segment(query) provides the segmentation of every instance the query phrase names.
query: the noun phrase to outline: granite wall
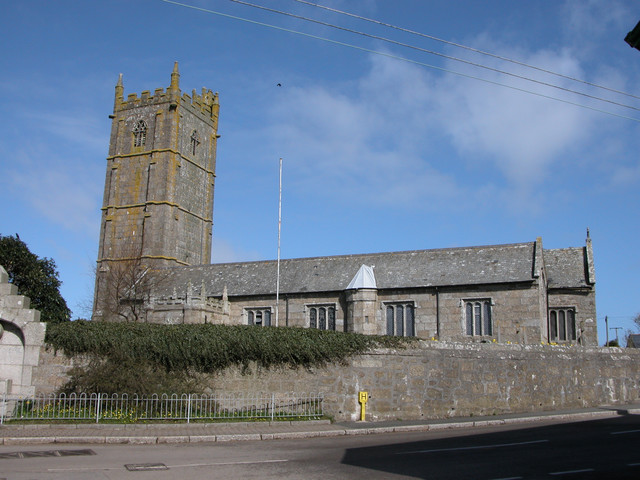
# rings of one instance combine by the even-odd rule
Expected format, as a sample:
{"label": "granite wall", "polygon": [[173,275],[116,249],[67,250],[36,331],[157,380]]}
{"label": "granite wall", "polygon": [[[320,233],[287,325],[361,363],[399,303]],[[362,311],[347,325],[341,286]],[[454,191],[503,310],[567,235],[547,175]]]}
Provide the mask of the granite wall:
{"label": "granite wall", "polygon": [[[346,365],[330,365],[324,368],[291,370],[285,369],[264,371],[254,367],[251,374],[244,375],[236,368],[211,376],[211,390],[215,392],[322,392],[325,397],[325,412],[338,420],[355,420],[359,418],[358,391],[367,391],[371,395],[367,407],[367,420],[373,420],[437,418],[551,410],[640,402],[640,350],[613,348],[568,347],[548,345],[461,344],[440,342],[422,342],[419,348],[408,350],[380,350],[353,359]],[[43,348],[40,357],[40,366],[34,374],[34,382],[39,392],[51,392],[64,382],[66,369],[81,359],[69,360]]]}

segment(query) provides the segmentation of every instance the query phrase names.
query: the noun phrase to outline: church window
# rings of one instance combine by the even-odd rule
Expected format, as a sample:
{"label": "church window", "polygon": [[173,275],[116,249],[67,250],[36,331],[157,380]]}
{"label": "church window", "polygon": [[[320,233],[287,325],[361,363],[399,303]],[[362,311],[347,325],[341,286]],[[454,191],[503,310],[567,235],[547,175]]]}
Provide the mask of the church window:
{"label": "church window", "polygon": [[190,146],[191,154],[194,155],[196,154],[196,150],[197,146],[202,142],[200,142],[198,134],[196,130],[193,130],[192,134],[190,138]]}
{"label": "church window", "polygon": [[246,308],[245,311],[248,325],[265,326],[271,326],[271,307],[256,307],[254,308]]}
{"label": "church window", "polygon": [[577,336],[576,333],[575,310],[573,307],[564,307],[562,308],[553,308],[549,310],[549,315],[548,319],[549,325],[549,341],[557,342],[555,341],[569,342],[576,341]]}
{"label": "church window", "polygon": [[336,310],[334,305],[315,305],[307,307],[309,327],[324,330],[336,330],[336,315],[335,317]]}
{"label": "church window", "polygon": [[415,336],[415,308],[413,303],[390,303],[385,306],[386,318],[386,331],[387,335],[402,336]]}
{"label": "church window", "polygon": [[489,336],[493,335],[492,320],[492,307],[490,299],[476,299],[464,301],[465,334],[469,336]]}
{"label": "church window", "polygon": [[134,143],[134,147],[140,147],[145,145],[146,141],[147,129],[147,123],[143,120],[139,120],[135,125],[133,131]]}

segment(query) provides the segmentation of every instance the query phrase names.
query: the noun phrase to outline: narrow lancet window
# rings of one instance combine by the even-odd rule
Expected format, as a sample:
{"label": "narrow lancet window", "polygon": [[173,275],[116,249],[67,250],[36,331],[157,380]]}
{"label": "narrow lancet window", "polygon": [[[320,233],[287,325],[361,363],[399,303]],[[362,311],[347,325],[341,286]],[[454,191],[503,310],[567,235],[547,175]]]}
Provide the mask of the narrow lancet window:
{"label": "narrow lancet window", "polygon": [[190,140],[191,154],[194,155],[196,154],[196,149],[200,142],[198,134],[196,130],[193,130]]}

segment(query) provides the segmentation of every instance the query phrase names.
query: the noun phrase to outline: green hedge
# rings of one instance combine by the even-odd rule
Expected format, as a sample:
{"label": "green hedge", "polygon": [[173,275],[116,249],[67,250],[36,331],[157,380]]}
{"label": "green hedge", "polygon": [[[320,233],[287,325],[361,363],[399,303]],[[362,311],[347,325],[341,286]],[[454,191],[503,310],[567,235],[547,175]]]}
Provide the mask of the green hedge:
{"label": "green hedge", "polygon": [[191,325],[161,325],[157,324],[94,322],[80,320],[59,324],[48,324],[46,338],[47,344],[69,356],[86,354],[106,360],[121,361],[125,363],[137,362],[163,367],[167,372],[188,371],[202,373],[212,373],[235,365],[246,369],[253,361],[260,367],[288,366],[293,368],[319,366],[335,362],[343,362],[348,358],[380,347],[391,348],[403,348],[416,339],[399,337],[375,336],[289,327],[268,328],[203,324]]}

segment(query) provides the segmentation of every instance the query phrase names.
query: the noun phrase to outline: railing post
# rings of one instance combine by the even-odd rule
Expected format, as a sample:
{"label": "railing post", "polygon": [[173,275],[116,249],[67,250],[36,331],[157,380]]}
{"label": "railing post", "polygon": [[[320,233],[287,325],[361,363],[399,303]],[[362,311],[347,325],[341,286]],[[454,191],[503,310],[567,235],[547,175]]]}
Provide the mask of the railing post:
{"label": "railing post", "polygon": [[271,422],[275,421],[274,420],[275,406],[275,395],[276,394],[272,393],[271,398]]}
{"label": "railing post", "polygon": [[187,417],[187,421],[188,425],[190,423],[191,409],[191,394],[189,394],[188,397],[188,404]]}
{"label": "railing post", "polygon": [[96,413],[96,423],[99,423],[100,412],[101,406],[101,394],[97,394]]}

